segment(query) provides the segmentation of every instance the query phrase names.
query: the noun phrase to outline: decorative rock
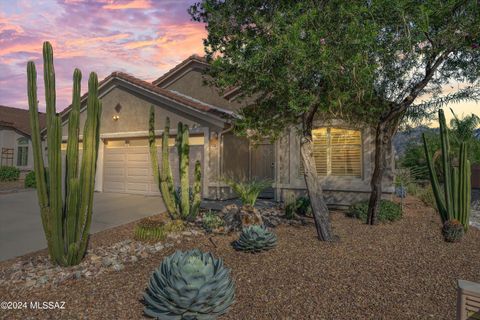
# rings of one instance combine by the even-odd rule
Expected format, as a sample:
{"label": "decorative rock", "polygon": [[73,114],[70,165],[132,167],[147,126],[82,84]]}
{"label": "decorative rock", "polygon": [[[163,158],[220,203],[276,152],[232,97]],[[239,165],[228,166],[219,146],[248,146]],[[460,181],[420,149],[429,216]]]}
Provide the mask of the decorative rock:
{"label": "decorative rock", "polygon": [[102,260],[102,266],[107,267],[108,267],[114,263],[114,262],[111,258],[107,257],[104,257]]}
{"label": "decorative rock", "polygon": [[238,206],[234,204],[232,204],[224,207],[221,212],[221,216],[223,217],[225,228],[228,231],[237,231],[241,230],[242,222],[239,215],[240,210]]}
{"label": "decorative rock", "polygon": [[124,269],[124,265],[120,263],[115,263],[113,266],[113,270],[118,271],[120,271]]}
{"label": "decorative rock", "polygon": [[134,263],[138,261],[138,260],[137,256],[131,256],[130,259],[131,262]]}

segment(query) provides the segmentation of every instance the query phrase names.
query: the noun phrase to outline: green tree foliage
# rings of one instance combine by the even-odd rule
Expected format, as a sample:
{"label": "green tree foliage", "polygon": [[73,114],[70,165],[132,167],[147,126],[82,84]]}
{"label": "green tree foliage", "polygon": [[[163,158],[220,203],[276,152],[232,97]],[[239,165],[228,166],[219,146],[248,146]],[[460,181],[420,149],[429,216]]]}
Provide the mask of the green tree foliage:
{"label": "green tree foliage", "polygon": [[[342,117],[375,128],[376,153],[368,223],[375,224],[382,192],[382,180],[386,167],[386,158],[393,136],[404,119],[422,119],[446,103],[480,98],[479,75],[480,10],[477,0],[431,0],[419,2],[411,0],[337,1],[238,1],[204,0],[190,8],[193,19],[207,23],[208,36],[205,42],[207,58],[212,61],[211,73],[214,84],[222,88],[238,87],[243,96],[255,98],[243,111],[241,120],[237,124],[239,131],[248,131],[254,136],[278,136],[288,126],[299,125],[305,151],[309,152],[310,132],[314,118]],[[469,85],[445,95],[442,89],[451,82],[461,82]],[[320,187],[311,183],[306,175],[307,186],[312,200],[322,194]],[[313,211],[318,213],[320,207],[312,201]],[[313,165],[307,157],[303,165]]]}

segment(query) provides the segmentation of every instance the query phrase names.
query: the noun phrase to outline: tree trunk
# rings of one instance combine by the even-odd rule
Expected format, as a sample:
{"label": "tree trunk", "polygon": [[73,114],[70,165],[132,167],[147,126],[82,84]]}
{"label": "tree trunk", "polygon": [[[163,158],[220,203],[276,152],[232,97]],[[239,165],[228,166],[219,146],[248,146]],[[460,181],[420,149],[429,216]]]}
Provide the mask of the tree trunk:
{"label": "tree trunk", "polygon": [[333,234],[331,226],[329,211],[324,200],[322,187],[316,171],[315,160],[313,154],[313,143],[311,133],[305,133],[301,140],[301,156],[304,167],[304,175],[313,214],[318,237],[322,241],[334,241],[337,239]]}
{"label": "tree trunk", "polygon": [[387,164],[386,158],[387,152],[391,147],[393,133],[396,131],[391,128],[394,124],[386,122],[381,122],[377,125],[375,139],[375,165],[373,174],[371,180],[371,192],[369,202],[367,224],[372,225],[376,224],[378,215],[380,208],[380,203],[383,189],[382,180],[386,170]]}

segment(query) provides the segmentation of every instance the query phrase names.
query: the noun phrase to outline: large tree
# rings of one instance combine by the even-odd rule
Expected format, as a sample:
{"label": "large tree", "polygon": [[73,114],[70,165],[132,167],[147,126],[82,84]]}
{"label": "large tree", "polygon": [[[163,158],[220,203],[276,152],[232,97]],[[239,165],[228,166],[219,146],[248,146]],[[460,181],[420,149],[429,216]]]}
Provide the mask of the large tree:
{"label": "large tree", "polygon": [[376,96],[381,106],[376,120],[375,157],[375,167],[371,182],[372,191],[369,204],[368,224],[375,224],[382,192],[382,181],[385,171],[387,150],[391,149],[392,139],[401,122],[413,118],[421,118],[449,103],[472,99],[479,100],[480,54],[478,48],[480,40],[480,6],[477,0],[430,0],[424,1],[402,0],[395,1],[375,0],[364,3],[369,7],[370,23],[376,30],[377,38],[369,48],[369,55],[375,57],[376,70],[374,78]]}
{"label": "large tree", "polygon": [[[276,138],[285,132],[285,128],[294,128],[301,137],[301,153],[307,189],[310,197],[319,239],[329,241],[335,240],[331,229],[329,213],[323,197],[323,191],[316,171],[313,153],[312,130],[314,120],[322,115],[331,115],[330,110],[337,110],[337,106],[353,100],[363,94],[368,95],[368,91],[362,92],[343,90],[349,86],[351,77],[345,75],[355,76],[355,69],[367,74],[375,72],[363,53],[363,41],[358,42],[358,31],[362,29],[360,17],[352,14],[354,7],[361,8],[353,4],[345,7],[344,1],[319,1],[299,2],[284,0],[257,0],[234,1],[205,0],[190,7],[190,12],[195,20],[206,23],[208,37],[204,40],[207,59],[211,62],[210,74],[212,84],[223,89],[237,87],[240,95],[253,103],[242,109],[240,120],[236,122],[237,132],[247,133],[251,139],[262,137]],[[356,83],[360,85],[363,79],[371,79],[361,74],[357,74]],[[366,29],[361,31],[366,37],[371,32]],[[350,50],[355,42],[356,51]]]}
{"label": "large tree", "polygon": [[[442,86],[452,80],[473,82],[478,80],[478,52],[473,47],[478,35],[477,11],[476,1],[348,1],[333,0],[317,1],[238,1],[204,0],[189,8],[194,20],[206,23],[208,35],[204,42],[207,56],[212,66],[209,71],[213,84],[221,88],[238,87],[243,97],[255,97],[254,102],[242,110],[242,119],[236,123],[240,131],[248,131],[254,135],[276,137],[288,127],[296,126],[301,137],[301,153],[305,171],[305,177],[320,240],[333,240],[328,212],[323,200],[320,180],[316,173],[313,155],[312,130],[314,118],[339,117],[376,128],[376,152],[369,222],[374,224],[382,189],[381,181],[385,171],[386,155],[399,124],[408,115],[418,118],[450,100],[460,100],[475,95],[475,86],[467,87],[445,97],[439,97]],[[418,103],[418,97],[431,94],[431,100]]]}

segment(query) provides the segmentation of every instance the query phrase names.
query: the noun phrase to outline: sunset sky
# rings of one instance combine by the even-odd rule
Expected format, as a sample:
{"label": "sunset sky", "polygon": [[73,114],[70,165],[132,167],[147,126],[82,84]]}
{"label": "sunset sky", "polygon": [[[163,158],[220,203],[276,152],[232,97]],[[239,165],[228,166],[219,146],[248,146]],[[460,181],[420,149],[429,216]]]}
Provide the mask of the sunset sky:
{"label": "sunset sky", "polygon": [[96,71],[100,80],[114,71],[122,71],[150,81],[155,79],[192,54],[203,54],[202,38],[207,34],[202,24],[190,21],[187,9],[195,0],[130,0],[122,1],[100,0],[0,0],[0,104],[14,107],[27,108],[26,73],[27,60],[33,60],[37,64],[40,110],[44,110],[42,66],[42,44],[46,39],[53,45],[57,88],[57,109],[62,110],[71,102],[72,73],[75,67],[79,68],[83,74],[82,92],[86,87],[89,72]]}
{"label": "sunset sky", "polygon": [[[196,0],[56,0],[0,0],[0,104],[20,108],[27,108],[26,75],[26,65],[28,60],[34,60],[37,64],[40,110],[44,110],[43,82],[41,56],[43,41],[48,40],[53,44],[57,85],[57,109],[61,110],[70,104],[71,97],[72,75],[75,66],[83,72],[82,88],[86,88],[86,80],[89,72],[96,71],[100,80],[114,71],[123,71],[145,80],[152,81],[192,54],[203,54],[202,38],[207,34],[202,24],[191,21],[186,9]],[[452,106],[458,114],[476,113],[480,115],[480,104],[471,103]]]}

